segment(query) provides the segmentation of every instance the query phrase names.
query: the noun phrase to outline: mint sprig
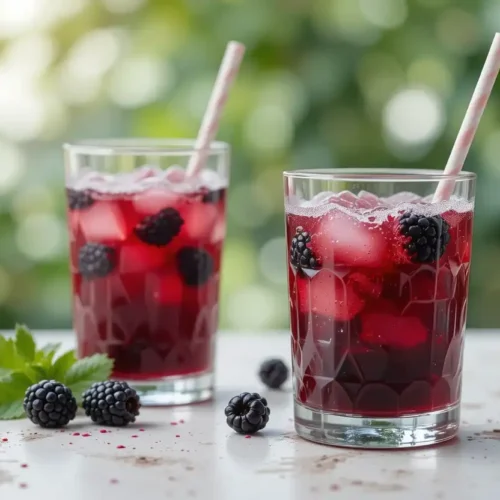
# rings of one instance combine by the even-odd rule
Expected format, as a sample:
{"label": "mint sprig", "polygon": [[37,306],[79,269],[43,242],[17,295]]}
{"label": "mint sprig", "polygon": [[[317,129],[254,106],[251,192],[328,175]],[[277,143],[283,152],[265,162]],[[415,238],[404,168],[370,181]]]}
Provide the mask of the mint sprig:
{"label": "mint sprig", "polygon": [[73,349],[57,356],[61,344],[47,344],[38,348],[29,329],[23,325],[16,325],[15,338],[6,338],[0,334],[0,420],[22,418],[24,414],[22,403],[26,389],[31,385],[45,379],[54,379],[70,387],[78,402],[81,398],[81,393],[94,382],[108,379],[112,373],[113,361],[104,354],[98,354],[78,360]]}

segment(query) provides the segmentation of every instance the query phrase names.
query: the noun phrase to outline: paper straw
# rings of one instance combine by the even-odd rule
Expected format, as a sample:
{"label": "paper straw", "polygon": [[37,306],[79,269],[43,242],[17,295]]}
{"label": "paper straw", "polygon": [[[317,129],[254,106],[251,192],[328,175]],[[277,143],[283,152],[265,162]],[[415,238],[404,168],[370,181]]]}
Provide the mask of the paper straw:
{"label": "paper straw", "polygon": [[[500,33],[496,33],[484,66],[465,116],[458,135],[443,173],[449,175],[458,175],[462,169],[474,138],[475,134],[499,72],[500,68]],[[438,202],[446,200],[450,197],[453,192],[455,184],[455,180],[443,179],[438,186],[433,201]]]}
{"label": "paper straw", "polygon": [[231,87],[238,72],[245,50],[245,46],[235,41],[230,41],[227,46],[202,122],[195,144],[196,151],[191,157],[187,167],[186,173],[187,177],[195,176],[203,167],[207,158],[211,143],[214,139],[218,131],[220,118]]}

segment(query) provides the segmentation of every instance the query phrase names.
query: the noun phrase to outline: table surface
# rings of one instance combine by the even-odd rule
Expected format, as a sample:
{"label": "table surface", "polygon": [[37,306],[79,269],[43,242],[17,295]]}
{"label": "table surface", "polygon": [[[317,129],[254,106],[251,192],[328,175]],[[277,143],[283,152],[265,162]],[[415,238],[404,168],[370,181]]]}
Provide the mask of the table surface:
{"label": "table surface", "polygon": [[[64,432],[40,429],[26,420],[0,422],[0,498],[9,500],[32,499],[55,500],[69,498],[73,500],[102,500],[116,494],[121,500],[156,499],[249,500],[272,498],[304,500],[317,498],[360,499],[493,499],[499,497],[500,485],[500,419],[500,385],[498,366],[500,358],[500,332],[469,332],[466,345],[462,421],[459,437],[445,445],[402,451],[370,451],[341,449],[314,444],[300,439],[293,428],[291,383],[282,391],[266,391],[256,378],[256,369],[263,358],[270,356],[289,357],[288,335],[270,332],[266,335],[219,335],[217,393],[214,402],[191,406],[143,409],[136,425],[104,433],[80,415]],[[264,432],[250,438],[236,434],[227,427],[223,413],[227,400],[243,391],[256,391],[266,396],[272,411],[271,420]],[[49,341],[73,342],[71,332],[42,334]]]}

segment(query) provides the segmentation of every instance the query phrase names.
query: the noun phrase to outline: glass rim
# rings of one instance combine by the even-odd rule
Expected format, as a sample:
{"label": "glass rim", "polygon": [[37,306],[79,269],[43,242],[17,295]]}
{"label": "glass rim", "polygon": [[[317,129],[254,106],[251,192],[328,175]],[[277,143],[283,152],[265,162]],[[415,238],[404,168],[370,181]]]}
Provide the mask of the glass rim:
{"label": "glass rim", "polygon": [[133,156],[146,156],[150,155],[161,156],[190,156],[195,153],[200,152],[206,152],[210,155],[225,153],[229,151],[230,147],[228,143],[221,141],[213,141],[208,148],[196,148],[196,139],[182,139],[160,138],[155,139],[143,138],[112,138],[108,139],[88,139],[64,143],[62,149],[73,154],[87,155],[110,156],[128,155]]}
{"label": "glass rim", "polygon": [[364,182],[428,182],[444,180],[459,181],[473,180],[477,177],[475,173],[467,171],[462,171],[457,174],[446,174],[442,171],[429,169],[380,168],[332,168],[330,169],[304,169],[283,171],[283,177],[288,178],[315,180],[347,181]]}

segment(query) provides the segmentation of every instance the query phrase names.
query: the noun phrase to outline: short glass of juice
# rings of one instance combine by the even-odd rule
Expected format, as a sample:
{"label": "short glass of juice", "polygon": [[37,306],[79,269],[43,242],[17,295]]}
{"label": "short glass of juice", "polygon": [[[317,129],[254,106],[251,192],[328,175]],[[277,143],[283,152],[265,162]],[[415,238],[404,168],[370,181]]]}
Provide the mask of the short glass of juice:
{"label": "short glass of juice", "polygon": [[[434,444],[453,438],[457,433],[459,421],[463,351],[470,269],[475,180],[475,174],[464,172],[454,176],[433,170],[386,169],[293,170],[284,174],[289,292],[291,319],[295,425],[299,436],[321,443],[351,447],[399,448]],[[453,193],[447,201],[432,201],[439,182],[453,183]]]}
{"label": "short glass of juice", "polygon": [[225,204],[228,181],[229,146],[215,141],[204,154],[204,170],[190,177],[185,169],[192,155],[200,153],[191,140],[118,140],[88,141],[65,145],[67,206],[70,246],[70,264],[73,286],[73,314],[79,357],[106,352],[114,361],[113,378],[131,382],[141,395],[144,404],[185,404],[206,400],[212,397],[215,336],[218,324],[218,298],[221,256],[225,233]]}

